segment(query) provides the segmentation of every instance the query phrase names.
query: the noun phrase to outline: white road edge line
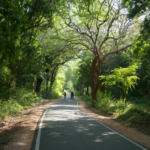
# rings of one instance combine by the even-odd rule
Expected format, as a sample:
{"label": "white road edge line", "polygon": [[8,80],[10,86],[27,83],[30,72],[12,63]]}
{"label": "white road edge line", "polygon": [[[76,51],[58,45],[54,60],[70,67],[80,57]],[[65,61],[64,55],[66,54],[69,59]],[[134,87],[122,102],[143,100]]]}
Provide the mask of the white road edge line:
{"label": "white road edge line", "polygon": [[[38,126],[38,132],[36,140],[35,149],[35,150],[39,150],[40,144],[40,140],[42,128],[43,120],[47,111],[48,108],[49,110],[50,105],[49,108],[48,106],[43,114],[42,119],[41,117],[40,122]],[[64,100],[62,99],[58,101]],[[57,103],[57,102],[56,101],[56,103]],[[54,104],[55,104],[55,103],[54,102]]]}
{"label": "white road edge line", "polygon": [[50,107],[46,108],[46,109],[42,117],[38,126],[38,132],[36,140],[35,150],[39,150],[40,144],[41,131],[42,129],[43,120],[47,111],[47,109]]}
{"label": "white road edge line", "polygon": [[[87,115],[92,118],[99,123],[107,128],[111,130],[115,133],[116,133],[127,140],[139,147],[143,149],[144,150],[149,150],[147,149],[146,149],[140,145],[126,137],[118,132],[107,126],[94,118],[85,113]],[[77,104],[77,109],[82,112],[79,108],[78,100],[76,98]]]}

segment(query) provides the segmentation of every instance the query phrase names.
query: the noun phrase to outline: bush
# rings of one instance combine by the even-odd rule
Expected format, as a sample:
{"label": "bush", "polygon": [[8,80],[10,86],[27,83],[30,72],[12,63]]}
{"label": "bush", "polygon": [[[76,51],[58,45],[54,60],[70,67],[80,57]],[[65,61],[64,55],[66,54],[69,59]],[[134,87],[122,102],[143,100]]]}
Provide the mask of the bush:
{"label": "bush", "polygon": [[80,92],[79,91],[75,91],[75,95],[79,97],[81,99],[85,101],[87,101],[91,102],[91,96],[85,95],[80,95]]}
{"label": "bush", "polygon": [[129,99],[130,102],[136,104],[141,104],[146,106],[150,106],[150,101],[148,96],[146,95],[141,98],[133,97]]}
{"label": "bush", "polygon": [[10,100],[5,100],[1,99],[0,102],[0,118],[4,118],[8,116],[11,116],[17,113],[21,110],[25,108],[31,107],[32,106],[42,101],[42,98],[37,95],[36,93],[28,91],[22,88],[23,89],[16,89],[14,93],[12,93],[12,96]]}
{"label": "bush", "polygon": [[52,92],[45,90],[47,89],[45,89],[41,91],[42,95],[43,98],[50,99],[55,99],[60,98],[63,94],[63,93],[57,90],[56,91],[54,90],[50,91]]}
{"label": "bush", "polygon": [[0,101],[0,109],[1,107],[0,112],[0,118],[4,118],[18,112],[23,109],[23,106],[19,105],[15,100],[10,100],[6,101]]}
{"label": "bush", "polygon": [[126,121],[131,123],[134,124],[139,124],[143,125],[145,124],[149,125],[150,123],[150,114],[148,110],[143,107],[139,106],[141,105],[129,104],[121,115],[118,116],[117,119],[126,120]]}
{"label": "bush", "polygon": [[97,94],[97,98],[96,107],[99,108],[100,108],[104,111],[108,112],[109,111],[109,107],[112,103],[111,99],[110,101],[111,97],[111,92],[107,93],[107,91],[104,92],[106,93],[104,93],[100,91],[98,91]]}

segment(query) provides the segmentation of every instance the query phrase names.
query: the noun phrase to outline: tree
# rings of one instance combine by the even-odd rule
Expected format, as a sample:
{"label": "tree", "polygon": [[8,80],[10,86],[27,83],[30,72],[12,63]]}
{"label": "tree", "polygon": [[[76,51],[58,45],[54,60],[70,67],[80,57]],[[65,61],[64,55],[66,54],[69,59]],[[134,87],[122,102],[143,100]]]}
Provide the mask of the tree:
{"label": "tree", "polygon": [[71,67],[68,63],[67,67],[68,66],[66,69],[66,64],[63,69],[64,69],[65,81],[64,79],[63,92],[69,83],[69,81],[72,81],[73,75],[73,70],[72,65]]}
{"label": "tree", "polygon": [[[69,61],[75,57],[76,56],[72,54],[74,53],[70,53],[71,45],[68,45],[67,42],[61,40],[55,37],[57,36],[55,30],[48,30],[48,31],[45,35],[41,43],[40,48],[41,46],[41,51],[45,61],[45,69],[44,67],[42,71],[44,74],[44,78],[42,79],[46,79],[46,88],[47,92],[49,91],[51,93],[54,82],[56,78],[57,73],[59,68],[65,64],[65,63]],[[66,35],[64,33],[60,33],[61,35],[65,37]],[[43,80],[40,80],[41,84]],[[42,78],[42,76],[40,77],[39,75],[39,78]]]}
{"label": "tree", "polygon": [[110,72],[112,72],[112,74],[104,76],[105,75],[102,75],[100,76],[101,80],[106,80],[102,83],[105,84],[107,86],[109,86],[116,85],[122,89],[123,89],[122,99],[126,98],[127,93],[128,95],[128,90],[134,88],[137,83],[138,76],[137,78],[136,74],[136,70],[138,67],[138,65],[137,64],[133,64],[126,68],[116,68]]}
{"label": "tree", "polygon": [[150,9],[150,1],[148,0],[139,0],[141,1],[137,0],[123,0],[122,2],[122,6],[126,8],[128,8],[128,17],[130,18],[134,18],[135,16],[139,16],[144,14],[144,13],[149,11]]}
{"label": "tree", "polygon": [[[80,53],[80,56],[78,55],[79,60],[78,65],[78,67],[75,72],[74,79],[74,87],[78,92],[79,90],[81,95],[85,94],[88,95],[92,94],[90,92],[91,83],[90,78],[85,70],[81,68],[85,68],[89,70],[90,70],[90,65],[91,67],[90,63],[91,63],[94,56],[93,54],[92,56],[92,53],[88,51],[84,51]],[[84,92],[85,90],[86,88],[86,92]],[[84,56],[84,60],[83,58]]]}
{"label": "tree", "polygon": [[[97,1],[90,3],[80,3],[79,1],[79,5],[72,7],[75,7],[70,14],[70,11],[71,7],[68,7],[68,9],[66,9],[65,13],[61,14],[61,16],[66,26],[65,31],[71,34],[72,34],[72,38],[66,40],[68,41],[73,45],[73,49],[76,49],[80,51],[87,50],[91,51],[93,53],[94,57],[91,64],[91,69],[89,70],[85,68],[82,68],[87,72],[90,77],[91,83],[92,96],[93,104],[96,99],[96,94],[98,89],[100,85],[100,82],[99,77],[104,70],[102,70],[102,65],[106,63],[107,61],[107,57],[113,54],[119,53],[125,50],[132,45],[132,40],[134,39],[134,35],[131,34],[133,31],[132,25],[135,23],[131,20],[127,19],[126,15],[122,12],[120,7],[119,4],[114,4],[115,6],[117,5],[117,7],[113,7],[113,3],[114,2],[106,1]],[[59,14],[61,13],[60,11]]]}
{"label": "tree", "polygon": [[5,1],[1,1],[0,4],[1,5],[0,12],[0,37],[1,41],[0,44],[1,46],[0,57],[1,62],[0,67],[0,71],[1,73],[4,68],[8,68],[9,72],[9,76],[8,76],[7,80],[2,80],[0,87],[1,86],[8,86],[8,92],[7,99],[11,98],[10,97],[12,87],[18,77],[33,57],[36,52],[38,45],[36,42],[38,33],[45,30],[50,26],[52,26],[53,19],[52,19],[54,11],[54,7],[53,9],[54,3],[50,0],[43,1],[37,0],[26,1],[24,0],[21,1],[17,0],[7,0]]}

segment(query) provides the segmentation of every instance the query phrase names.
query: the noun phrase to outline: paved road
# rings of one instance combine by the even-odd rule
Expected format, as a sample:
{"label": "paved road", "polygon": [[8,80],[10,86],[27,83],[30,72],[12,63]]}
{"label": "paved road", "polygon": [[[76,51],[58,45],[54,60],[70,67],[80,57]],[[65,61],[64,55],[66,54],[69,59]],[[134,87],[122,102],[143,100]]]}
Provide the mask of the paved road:
{"label": "paved road", "polygon": [[67,94],[67,95],[66,99],[63,99],[52,105],[48,108],[46,110],[40,120],[32,144],[31,150],[148,150],[148,149],[136,143],[120,134],[91,117],[82,112],[78,109],[78,103],[76,99],[72,100],[70,98],[70,94]]}

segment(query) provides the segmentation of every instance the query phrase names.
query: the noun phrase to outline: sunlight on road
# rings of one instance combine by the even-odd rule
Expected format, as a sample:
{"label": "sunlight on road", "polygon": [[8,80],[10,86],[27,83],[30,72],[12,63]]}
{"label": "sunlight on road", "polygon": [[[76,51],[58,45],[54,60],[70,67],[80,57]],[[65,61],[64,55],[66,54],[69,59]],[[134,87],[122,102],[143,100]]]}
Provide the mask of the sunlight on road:
{"label": "sunlight on road", "polygon": [[92,149],[97,150],[101,149],[106,150],[112,149],[112,147],[116,147],[115,148],[114,150],[121,150],[123,146],[125,150],[144,150],[144,148],[141,149],[140,146],[136,146],[136,144],[133,144],[124,138],[118,135],[118,133],[113,130],[109,129],[104,125],[88,115],[84,113],[78,109],[78,104],[76,100],[77,99],[70,99],[69,93],[66,98],[61,100],[53,105],[52,105],[46,110],[42,119],[41,118],[42,121],[38,127],[41,131],[41,136],[44,138],[41,138],[41,144],[45,149],[45,145],[47,145],[46,149],[43,150],[49,150],[49,146],[50,147],[55,150],[60,149],[59,145],[64,148],[62,150],[66,149],[67,150],[73,149],[74,150],[90,150]]}

